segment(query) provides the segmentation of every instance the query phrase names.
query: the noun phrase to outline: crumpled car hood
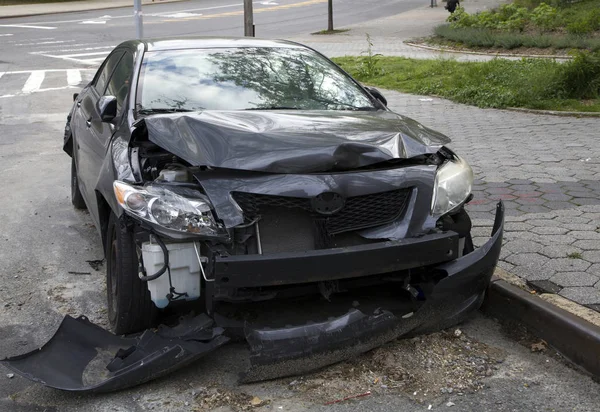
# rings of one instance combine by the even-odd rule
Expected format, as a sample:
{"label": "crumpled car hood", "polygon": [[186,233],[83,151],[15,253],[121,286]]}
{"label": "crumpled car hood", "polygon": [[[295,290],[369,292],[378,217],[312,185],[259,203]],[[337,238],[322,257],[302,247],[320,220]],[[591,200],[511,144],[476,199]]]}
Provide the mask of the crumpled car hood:
{"label": "crumpled car hood", "polygon": [[340,170],[350,170],[394,159],[404,159],[435,152],[442,146],[450,142],[449,137],[425,127],[413,120],[389,111],[284,111],[206,111],[198,113],[181,113],[151,116],[144,119],[148,132],[148,139],[194,166],[201,166],[276,173],[307,173]]}

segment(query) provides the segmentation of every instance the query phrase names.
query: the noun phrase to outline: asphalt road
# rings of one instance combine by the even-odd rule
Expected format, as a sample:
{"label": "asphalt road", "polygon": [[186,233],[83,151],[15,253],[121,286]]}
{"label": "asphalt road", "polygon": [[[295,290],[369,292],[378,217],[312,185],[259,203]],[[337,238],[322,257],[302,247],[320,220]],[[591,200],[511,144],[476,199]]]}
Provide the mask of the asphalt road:
{"label": "asphalt road", "polygon": [[[39,347],[51,337],[65,314],[85,314],[95,323],[106,326],[104,267],[92,268],[87,261],[103,259],[99,238],[88,214],[72,209],[69,198],[69,159],[61,150],[62,134],[71,94],[93,75],[93,69],[113,45],[133,35],[130,10],[116,10],[4,20],[0,21],[0,34],[14,34],[0,38],[0,169],[3,193],[0,217],[0,358],[26,352]],[[106,411],[191,410],[199,407],[197,395],[207,388],[236,396],[242,392],[271,402],[257,410],[363,410],[367,411],[414,410],[448,410],[474,411],[489,410],[510,411],[595,410],[600,401],[599,385],[566,365],[549,350],[533,354],[528,347],[519,344],[492,320],[479,316],[461,327],[471,341],[486,344],[505,358],[492,375],[484,379],[485,388],[476,392],[445,394],[432,386],[423,394],[396,392],[381,387],[370,396],[326,406],[311,393],[294,390],[291,379],[241,386],[236,385],[237,374],[247,363],[247,351],[242,345],[232,345],[173,375],[135,389],[103,396],[82,396],[48,389],[16,376],[8,378],[9,371],[0,366],[0,411]],[[212,0],[164,4],[145,8],[146,34],[153,36],[188,34],[240,34],[241,15],[205,18],[209,15],[242,10],[239,5],[229,7]],[[256,4],[257,9],[304,3],[294,8],[277,8],[256,14],[257,31],[265,36],[284,37],[323,29],[325,1],[282,1],[270,5]],[[340,26],[396,12],[415,6],[417,1],[336,1],[336,21]],[[344,388],[350,378],[342,375],[331,381],[322,382],[322,386],[337,384]],[[114,16],[103,23],[79,24],[107,15]],[[170,17],[176,13],[203,13],[199,16]],[[330,388],[331,401],[340,395]],[[225,401],[219,410],[232,410]],[[5,27],[9,24],[39,27]]]}
{"label": "asphalt road", "polygon": [[[93,11],[6,19],[0,19],[0,71],[10,71],[45,68],[96,67],[114,46],[121,42],[135,37],[135,27],[131,7]],[[191,35],[218,36],[243,36],[243,2],[239,0],[224,1],[216,0],[196,0],[143,6],[145,37],[161,37]],[[274,38],[284,38],[318,31],[327,28],[327,0],[273,0],[254,2],[254,15],[257,37]],[[377,18],[409,10],[423,5],[423,0],[335,0],[334,26],[341,26]]]}

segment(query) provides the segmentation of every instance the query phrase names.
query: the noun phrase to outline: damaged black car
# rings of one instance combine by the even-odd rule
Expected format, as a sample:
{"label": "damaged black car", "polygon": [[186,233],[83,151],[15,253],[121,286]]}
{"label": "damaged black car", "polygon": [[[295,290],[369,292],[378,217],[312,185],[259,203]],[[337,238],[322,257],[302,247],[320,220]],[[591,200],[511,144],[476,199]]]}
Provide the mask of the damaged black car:
{"label": "damaged black car", "polygon": [[[499,202],[490,241],[475,249],[471,237],[471,221],[464,207],[472,198],[473,171],[464,159],[447,147],[449,138],[387,108],[386,99],[375,89],[363,86],[320,53],[294,42],[250,39],[185,38],[123,42],[107,57],[90,84],[75,97],[65,132],[64,149],[71,157],[72,205],[89,211],[104,245],[107,270],[108,317],[115,335],[139,332],[156,326],[157,317],[170,307],[201,313],[204,342],[227,342],[225,335],[247,340],[254,369],[247,372],[246,381],[300,373],[353,356],[395,338],[443,328],[459,322],[480,306],[501,251],[504,209]],[[140,345],[129,340],[108,364],[122,364]],[[129,369],[148,353],[131,358]],[[98,388],[81,384],[77,389]],[[84,318],[81,327],[91,327]],[[115,372],[105,371],[105,379]]]}

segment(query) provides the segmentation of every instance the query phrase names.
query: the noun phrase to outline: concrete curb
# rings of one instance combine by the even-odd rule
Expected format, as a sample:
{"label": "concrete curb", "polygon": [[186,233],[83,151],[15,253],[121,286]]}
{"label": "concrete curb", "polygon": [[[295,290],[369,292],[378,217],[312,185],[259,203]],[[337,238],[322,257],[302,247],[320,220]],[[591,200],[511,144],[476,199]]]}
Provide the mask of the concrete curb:
{"label": "concrete curb", "polygon": [[534,114],[543,115],[548,115],[568,117],[600,117],[600,112],[581,112],[563,111],[541,110],[522,108],[505,108],[504,110],[514,111]]}
{"label": "concrete curb", "polygon": [[[0,19],[7,19],[16,18],[37,16],[41,15],[60,14],[79,12],[83,12],[99,10],[104,10],[121,8],[132,7],[134,2],[130,4],[111,5],[110,3],[99,4],[90,8],[84,8],[74,7],[68,10],[49,10],[49,9],[37,12],[25,12],[21,14],[2,15],[2,7],[12,7],[10,6],[0,6]],[[142,0],[142,6],[148,6],[153,5],[187,1],[189,0],[164,0],[150,1]]]}
{"label": "concrete curb", "polygon": [[500,319],[516,322],[524,325],[534,334],[545,341],[572,362],[594,376],[600,379],[600,328],[587,321],[564,310],[503,280],[497,278],[492,280],[482,310],[486,313]]}
{"label": "concrete curb", "polygon": [[430,46],[426,46],[408,41],[404,41],[404,43],[410,46],[439,52],[460,54],[473,55],[480,55],[492,57],[511,57],[534,58],[542,58],[553,59],[570,60],[573,58],[569,56],[553,55],[532,55],[526,54],[504,53],[496,53],[492,54],[488,53],[472,51],[465,51],[449,49],[442,48]]}

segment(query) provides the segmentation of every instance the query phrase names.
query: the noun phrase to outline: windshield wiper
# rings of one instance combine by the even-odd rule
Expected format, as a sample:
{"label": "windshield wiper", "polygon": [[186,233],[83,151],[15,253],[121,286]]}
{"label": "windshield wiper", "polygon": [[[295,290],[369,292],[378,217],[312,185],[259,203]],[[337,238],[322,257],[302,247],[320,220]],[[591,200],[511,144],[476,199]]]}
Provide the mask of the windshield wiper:
{"label": "windshield wiper", "polygon": [[259,107],[247,108],[243,110],[300,110],[296,107],[278,106],[272,106],[268,107]]}
{"label": "windshield wiper", "polygon": [[363,106],[361,107],[351,107],[340,109],[337,110],[356,111],[375,111],[380,110],[376,108],[371,106]]}
{"label": "windshield wiper", "polygon": [[195,110],[190,109],[176,108],[143,108],[145,109],[140,109],[138,110],[138,114],[146,115],[149,114],[172,113],[181,112],[192,112],[201,110],[204,108],[199,108]]}

